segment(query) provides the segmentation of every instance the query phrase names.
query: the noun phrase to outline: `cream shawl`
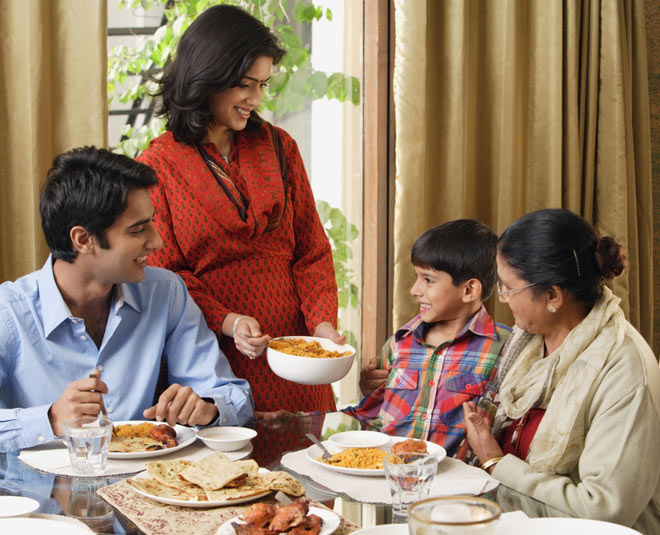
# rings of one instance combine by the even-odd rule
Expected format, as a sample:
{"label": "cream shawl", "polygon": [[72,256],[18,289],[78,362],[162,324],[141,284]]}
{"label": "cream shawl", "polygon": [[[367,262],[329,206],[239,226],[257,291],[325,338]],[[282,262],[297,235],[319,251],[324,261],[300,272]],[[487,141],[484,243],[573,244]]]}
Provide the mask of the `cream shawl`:
{"label": "cream shawl", "polygon": [[519,355],[510,355],[512,363],[508,372],[502,381],[499,394],[500,403],[496,417],[496,427],[500,427],[503,420],[520,418],[531,408],[538,407],[547,409],[531,444],[527,460],[534,471],[546,473],[569,473],[576,464],[583,447],[585,430],[583,425],[587,402],[596,380],[610,354],[623,340],[626,321],[619,304],[620,300],[605,286],[603,294],[584,320],[573,329],[558,348],[551,354],[543,359],[543,338],[539,335],[534,336],[523,346],[512,344],[511,350],[518,349]]}

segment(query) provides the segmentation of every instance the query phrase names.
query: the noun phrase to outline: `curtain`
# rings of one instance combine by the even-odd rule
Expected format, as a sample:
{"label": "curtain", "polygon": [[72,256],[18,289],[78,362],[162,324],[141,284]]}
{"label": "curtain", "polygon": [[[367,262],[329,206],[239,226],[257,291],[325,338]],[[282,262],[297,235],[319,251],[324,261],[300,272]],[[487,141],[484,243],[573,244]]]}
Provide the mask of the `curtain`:
{"label": "curtain", "polygon": [[[630,267],[612,283],[630,320],[651,344],[653,319],[652,212],[648,88],[643,0],[623,2],[615,0],[499,0],[495,2],[460,0],[395,0],[395,60],[393,84],[396,127],[396,180],[394,224],[394,327],[418,313],[408,292],[414,278],[409,253],[415,238],[429,227],[457,218],[472,217],[489,224],[498,234],[522,214],[542,208],[561,207],[577,212],[596,225],[602,234],[612,235],[626,246]],[[507,307],[491,300],[488,305],[498,321],[513,323]]]}
{"label": "curtain", "polygon": [[107,146],[106,60],[107,6],[105,0],[3,0],[0,12],[0,126],[0,281],[12,280],[41,266],[49,252],[42,235],[38,207],[40,186],[55,156],[76,146],[90,145]]}

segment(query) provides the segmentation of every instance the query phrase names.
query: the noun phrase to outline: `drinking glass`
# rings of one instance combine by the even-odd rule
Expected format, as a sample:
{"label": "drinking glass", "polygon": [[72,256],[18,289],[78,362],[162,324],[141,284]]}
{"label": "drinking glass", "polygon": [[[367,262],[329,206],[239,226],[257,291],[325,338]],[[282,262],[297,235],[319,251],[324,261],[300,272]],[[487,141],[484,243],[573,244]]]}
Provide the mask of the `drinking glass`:
{"label": "drinking glass", "polygon": [[502,511],[498,504],[484,498],[469,496],[450,496],[446,497],[434,497],[414,503],[410,506],[408,515],[410,535],[494,535],[497,523]]}
{"label": "drinking glass", "polygon": [[73,478],[71,485],[71,492],[66,511],[67,516],[75,518],[83,522],[96,533],[113,533],[113,528],[114,514],[111,508],[96,492],[109,484],[107,478]]}
{"label": "drinking glass", "polygon": [[384,458],[384,472],[389,483],[392,499],[392,509],[394,522],[403,521],[407,518],[408,505],[427,497],[434,477],[437,471],[438,462],[436,457],[427,454],[415,453],[407,453],[396,455],[389,455]]}
{"label": "drinking glass", "polygon": [[64,440],[68,448],[72,470],[76,475],[93,476],[101,474],[105,469],[107,459],[112,427],[110,420],[92,417],[84,417],[67,420],[63,423]]}

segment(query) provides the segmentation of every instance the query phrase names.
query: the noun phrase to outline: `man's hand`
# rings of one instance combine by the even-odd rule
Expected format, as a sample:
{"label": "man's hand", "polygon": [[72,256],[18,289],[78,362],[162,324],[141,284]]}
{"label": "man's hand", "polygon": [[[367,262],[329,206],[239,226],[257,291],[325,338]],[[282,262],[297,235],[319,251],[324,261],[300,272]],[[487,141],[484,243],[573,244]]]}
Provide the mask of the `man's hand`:
{"label": "man's hand", "polygon": [[171,427],[177,423],[190,426],[199,425],[207,425],[218,417],[218,410],[214,403],[206,402],[193,391],[191,387],[174,384],[169,386],[160,396],[157,404],[143,411],[144,418],[160,421],[165,420]]}
{"label": "man's hand", "polygon": [[377,366],[378,363],[376,358],[371,358],[368,362],[362,369],[360,373],[360,379],[359,383],[360,389],[363,395],[367,395],[384,383],[392,367],[388,365],[386,369],[378,369]]}
{"label": "man's hand", "polygon": [[316,326],[314,333],[315,337],[325,338],[329,339],[338,345],[343,345],[346,341],[346,337],[339,334],[332,324],[328,322],[322,322]]}
{"label": "man's hand", "polygon": [[108,393],[108,386],[96,376],[70,382],[58,400],[51,406],[48,412],[51,427],[55,435],[62,436],[63,432],[62,426],[62,422],[68,419],[84,417],[97,417],[101,409],[102,395]]}

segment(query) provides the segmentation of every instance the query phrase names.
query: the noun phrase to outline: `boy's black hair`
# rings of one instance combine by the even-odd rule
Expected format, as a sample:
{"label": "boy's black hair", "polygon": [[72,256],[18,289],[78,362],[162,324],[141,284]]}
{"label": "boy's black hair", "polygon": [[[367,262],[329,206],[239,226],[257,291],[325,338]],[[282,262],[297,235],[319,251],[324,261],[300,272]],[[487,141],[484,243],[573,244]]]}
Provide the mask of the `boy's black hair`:
{"label": "boy's black hair", "polygon": [[90,146],[71,150],[56,157],[42,187],[40,202],[40,211],[42,227],[46,241],[54,258],[72,263],[78,254],[70,240],[70,231],[72,227],[79,225],[98,238],[101,247],[110,248],[104,231],[113,224],[126,209],[129,191],[136,189],[146,189],[158,183],[155,173],[149,166],[139,163],[126,156],[113,153],[104,149]]}
{"label": "boy's black hair", "polygon": [[445,223],[425,231],[414,243],[411,253],[411,261],[414,266],[447,272],[452,278],[453,285],[457,285],[475,277],[482,283],[482,301],[486,300],[492,292],[497,281],[496,256],[497,237],[488,226],[476,220],[470,219],[460,219]]}

